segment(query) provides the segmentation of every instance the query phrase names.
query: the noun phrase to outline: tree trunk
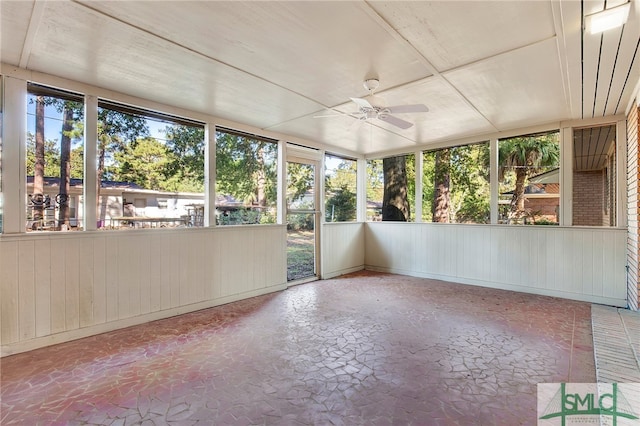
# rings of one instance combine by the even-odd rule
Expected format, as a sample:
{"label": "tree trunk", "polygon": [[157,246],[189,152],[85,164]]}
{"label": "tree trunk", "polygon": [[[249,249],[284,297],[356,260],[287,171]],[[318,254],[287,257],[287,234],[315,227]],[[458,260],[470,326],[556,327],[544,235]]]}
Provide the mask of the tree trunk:
{"label": "tree trunk", "polygon": [[408,201],[407,178],[405,156],[397,156],[383,159],[384,187],[382,213],[382,221],[408,221],[410,214],[410,210]]}
{"label": "tree trunk", "polygon": [[434,184],[434,196],[432,206],[433,222],[449,223],[450,209],[450,173],[449,169],[450,163],[450,152],[447,148],[436,152],[435,159]]}
{"label": "tree trunk", "polygon": [[59,195],[57,199],[59,211],[58,214],[58,226],[61,227],[63,225],[69,226],[69,204],[70,176],[71,165],[70,163],[71,141],[70,132],[73,132],[73,110],[65,105],[63,112],[63,122],[61,142]]}
{"label": "tree trunk", "polygon": [[42,220],[44,216],[44,181],[45,159],[45,145],[44,124],[45,102],[43,96],[37,96],[35,107],[35,119],[36,123],[35,136],[35,158],[33,184],[33,220]]}
{"label": "tree trunk", "polygon": [[516,168],[515,172],[516,176],[516,180],[514,192],[512,198],[510,205],[511,213],[512,218],[516,218],[517,219],[523,217],[525,212],[524,205],[524,201],[525,183],[527,175],[527,170],[524,168]]}

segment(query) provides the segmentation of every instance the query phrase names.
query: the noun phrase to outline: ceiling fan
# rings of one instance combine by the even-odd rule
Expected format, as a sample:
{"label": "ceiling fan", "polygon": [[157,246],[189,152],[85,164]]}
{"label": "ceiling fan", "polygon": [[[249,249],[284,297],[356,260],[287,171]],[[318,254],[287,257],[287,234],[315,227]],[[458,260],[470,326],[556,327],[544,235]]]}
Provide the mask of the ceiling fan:
{"label": "ceiling fan", "polygon": [[415,113],[428,112],[429,110],[424,104],[416,104],[392,106],[386,106],[386,102],[382,97],[374,95],[375,90],[379,87],[379,79],[368,79],[364,81],[364,87],[369,91],[369,95],[363,98],[350,98],[358,107],[358,111],[351,115],[361,120],[377,119],[388,123],[402,129],[407,129],[413,126],[413,123],[403,120],[391,114]]}

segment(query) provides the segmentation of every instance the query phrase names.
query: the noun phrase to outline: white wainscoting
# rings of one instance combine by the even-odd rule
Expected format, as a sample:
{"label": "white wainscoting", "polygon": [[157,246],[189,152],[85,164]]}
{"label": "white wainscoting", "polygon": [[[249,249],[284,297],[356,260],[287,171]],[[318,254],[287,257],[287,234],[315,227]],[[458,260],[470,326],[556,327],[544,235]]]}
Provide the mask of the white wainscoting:
{"label": "white wainscoting", "polygon": [[15,236],[5,235],[0,238],[0,355],[3,356],[149,321],[172,316],[286,288],[286,226],[268,225],[208,228],[54,233]]}
{"label": "white wainscoting", "polygon": [[322,225],[322,278],[326,279],[363,269],[364,267],[365,250],[364,241],[364,223],[350,222],[343,222],[341,223],[326,223]]}
{"label": "white wainscoting", "polygon": [[525,226],[473,225],[419,223],[367,223],[365,233],[365,264],[368,269],[525,292],[626,307],[626,230],[604,228]]}

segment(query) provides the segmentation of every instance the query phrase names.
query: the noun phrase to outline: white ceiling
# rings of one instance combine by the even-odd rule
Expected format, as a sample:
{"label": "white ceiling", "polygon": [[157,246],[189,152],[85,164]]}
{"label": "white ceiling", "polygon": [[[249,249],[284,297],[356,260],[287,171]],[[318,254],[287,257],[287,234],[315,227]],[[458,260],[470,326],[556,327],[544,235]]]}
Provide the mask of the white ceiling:
{"label": "white ceiling", "polygon": [[[55,1],[0,1],[1,62],[204,113],[326,145],[328,150],[369,154],[399,149],[411,149],[450,140],[558,121],[624,113],[640,76],[640,12],[637,1],[633,0],[629,20],[624,27],[595,36],[581,32],[582,16],[603,9],[605,1],[379,1]],[[364,78],[380,78],[379,93],[389,105],[425,103],[429,113],[401,114],[400,118],[416,123],[406,131],[380,121],[363,123],[347,114],[356,110],[349,97],[365,97]],[[314,119],[333,110],[347,115]],[[607,0],[607,8],[626,0]]]}

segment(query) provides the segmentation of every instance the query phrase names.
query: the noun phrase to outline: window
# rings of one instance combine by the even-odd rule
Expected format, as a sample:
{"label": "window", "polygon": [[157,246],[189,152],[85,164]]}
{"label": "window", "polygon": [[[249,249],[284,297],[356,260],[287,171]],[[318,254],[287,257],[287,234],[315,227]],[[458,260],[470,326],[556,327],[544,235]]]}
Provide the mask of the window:
{"label": "window", "polygon": [[329,155],[325,155],[325,222],[335,222],[356,221],[356,214],[357,162],[354,160],[346,159]]}
{"label": "window", "polygon": [[27,180],[26,230],[30,232],[37,231],[55,231],[77,229],[82,220],[82,209],[75,206],[75,200],[82,194],[83,168],[83,99],[81,95],[36,85],[28,84],[27,116],[27,162],[26,166]]}
{"label": "window", "polygon": [[97,176],[101,187],[97,188],[98,204],[98,226],[105,228],[128,229],[132,227],[143,228],[156,227],[203,226],[202,215],[196,212],[204,212],[204,183],[205,179],[204,160],[204,126],[188,120],[105,101],[99,101],[98,116],[98,147]]}
{"label": "window", "polygon": [[498,162],[499,168],[499,223],[516,224],[557,225],[559,222],[560,162],[559,131],[527,135],[499,140],[498,144],[499,156]]}
{"label": "window", "polygon": [[218,129],[216,135],[216,217],[218,225],[268,224],[276,222],[277,180],[277,159],[278,147],[276,141],[258,136],[225,129]]}
{"label": "window", "polygon": [[423,157],[423,200],[422,217],[425,222],[458,223],[490,223],[489,147],[489,142],[441,149],[440,150],[424,152]]}
{"label": "window", "polygon": [[415,158],[412,154],[367,161],[367,220],[374,221],[413,221],[413,207],[415,203]]}
{"label": "window", "polygon": [[616,226],[616,125],[611,125],[579,129],[574,129],[573,148],[573,188],[572,219],[573,225],[592,226]]}

